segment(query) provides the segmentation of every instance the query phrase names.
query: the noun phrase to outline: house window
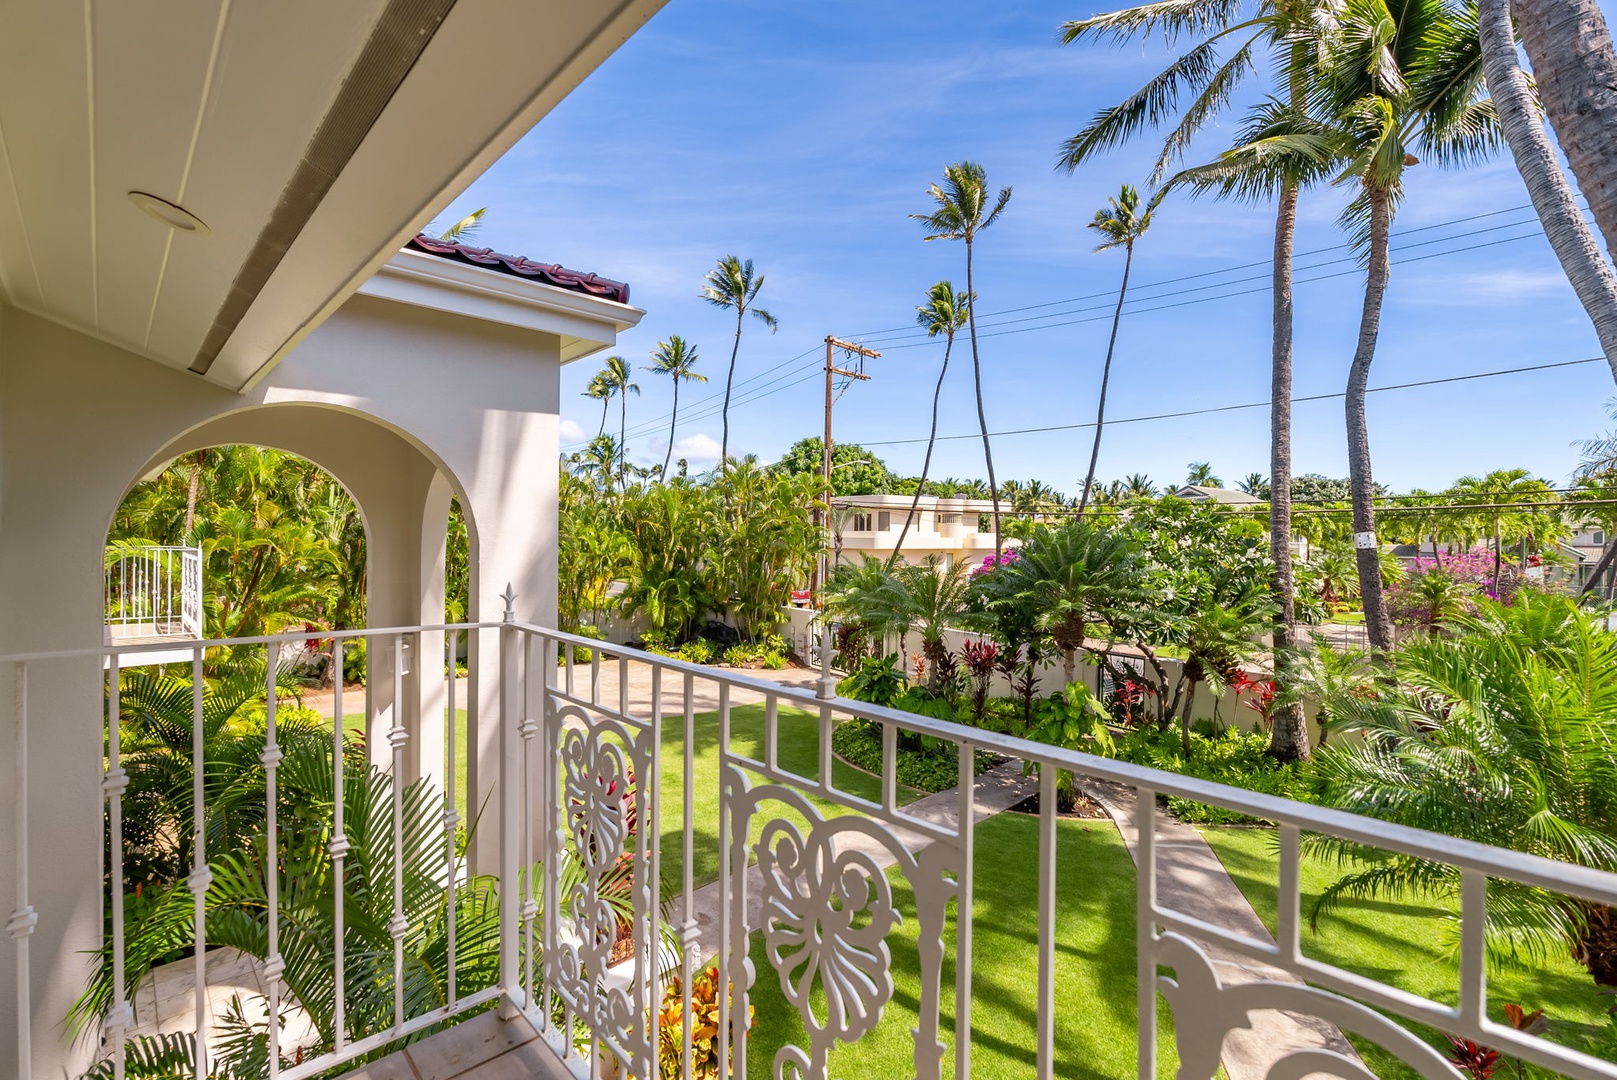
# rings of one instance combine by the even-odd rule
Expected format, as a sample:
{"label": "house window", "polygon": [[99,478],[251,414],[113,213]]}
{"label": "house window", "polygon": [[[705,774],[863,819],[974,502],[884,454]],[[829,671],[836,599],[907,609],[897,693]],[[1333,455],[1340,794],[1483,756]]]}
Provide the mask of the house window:
{"label": "house window", "polygon": [[887,511],[883,511],[878,514],[878,531],[888,531],[891,527],[891,513]]}
{"label": "house window", "polygon": [[1593,545],[1598,546],[1604,546],[1605,542],[1604,532],[1600,530],[1593,531],[1592,540]]}
{"label": "house window", "polygon": [[857,513],[853,516],[852,525],[852,531],[859,532],[867,532],[872,530],[872,516],[867,513]]}

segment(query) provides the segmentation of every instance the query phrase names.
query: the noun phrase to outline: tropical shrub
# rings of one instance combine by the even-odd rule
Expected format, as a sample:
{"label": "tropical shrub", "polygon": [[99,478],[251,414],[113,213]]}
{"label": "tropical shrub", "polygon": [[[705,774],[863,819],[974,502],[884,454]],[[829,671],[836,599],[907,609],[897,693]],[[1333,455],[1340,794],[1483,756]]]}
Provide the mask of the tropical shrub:
{"label": "tropical shrub", "polygon": [[[714,962],[702,970],[693,978],[690,999],[691,1025],[691,1065],[690,1080],[711,1080],[722,1075],[719,1056],[720,988],[725,984]],[[659,1076],[665,1080],[678,1080],[683,1077],[684,997],[681,980],[675,975],[666,987],[658,1014],[658,1042]],[[754,1024],[754,1008],[749,1003],[747,1024],[749,1031]]]}
{"label": "tropical shrub", "polygon": [[[1349,687],[1325,699],[1331,727],[1358,737],[1323,749],[1314,763],[1320,801],[1332,806],[1462,838],[1607,870],[1617,869],[1617,670],[1617,638],[1600,615],[1581,611],[1570,598],[1522,592],[1512,605],[1480,599],[1476,615],[1455,619],[1452,636],[1411,639],[1389,658],[1390,669],[1371,694]],[[1489,887],[1487,941],[1494,961],[1532,963],[1549,955],[1573,950],[1602,984],[1617,985],[1617,920],[1610,909],[1572,903],[1524,886],[1494,880]],[[1318,837],[1312,845],[1360,867],[1330,886],[1319,900],[1320,911],[1349,900],[1418,895],[1452,903],[1459,897],[1460,873],[1450,866]]]}
{"label": "tropical shrub", "polygon": [[898,667],[900,658],[895,654],[889,654],[883,657],[867,657],[856,671],[839,682],[837,691],[840,695],[860,701],[883,706],[892,706],[907,687],[907,680]]}
{"label": "tropical shrub", "polygon": [[[957,787],[959,779],[958,749],[955,744],[944,740],[931,739],[925,740],[907,739],[901,731],[894,774],[898,783],[918,791],[933,793]],[[880,776],[883,768],[882,728],[880,724],[855,718],[840,723],[833,734],[833,750],[844,760],[862,770]],[[975,772],[979,775],[995,765],[993,755],[978,751],[974,762]]]}
{"label": "tropical shrub", "polygon": [[[1284,798],[1308,800],[1311,790],[1307,768],[1299,763],[1281,763],[1268,753],[1269,738],[1263,733],[1243,733],[1233,728],[1209,733],[1192,733],[1190,754],[1186,755],[1181,739],[1175,734],[1147,728],[1128,732],[1117,741],[1116,756],[1129,762]],[[1237,824],[1254,822],[1252,818],[1234,810],[1169,796],[1168,810],[1182,820],[1202,824]]]}
{"label": "tropical shrub", "polygon": [[[1106,725],[1109,718],[1105,707],[1084,684],[1075,682],[1038,703],[1035,712],[1035,722],[1026,737],[1063,749],[1105,754],[1112,750],[1113,742]],[[1057,776],[1058,810],[1069,811],[1076,805],[1077,791],[1076,779],[1070,770],[1062,769]],[[1030,774],[1037,768],[1029,762],[1025,771]]]}

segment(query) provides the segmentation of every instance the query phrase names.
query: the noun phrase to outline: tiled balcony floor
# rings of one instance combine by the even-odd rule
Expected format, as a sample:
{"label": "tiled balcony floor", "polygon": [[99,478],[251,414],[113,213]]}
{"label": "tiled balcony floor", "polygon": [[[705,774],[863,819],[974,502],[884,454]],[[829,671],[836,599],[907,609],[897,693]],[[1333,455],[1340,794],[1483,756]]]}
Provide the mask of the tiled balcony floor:
{"label": "tiled balcony floor", "polygon": [[378,1061],[343,1075],[345,1080],[573,1080],[571,1073],[562,1065],[548,1045],[522,1016],[503,1022],[492,1009],[468,1021],[434,1035]]}

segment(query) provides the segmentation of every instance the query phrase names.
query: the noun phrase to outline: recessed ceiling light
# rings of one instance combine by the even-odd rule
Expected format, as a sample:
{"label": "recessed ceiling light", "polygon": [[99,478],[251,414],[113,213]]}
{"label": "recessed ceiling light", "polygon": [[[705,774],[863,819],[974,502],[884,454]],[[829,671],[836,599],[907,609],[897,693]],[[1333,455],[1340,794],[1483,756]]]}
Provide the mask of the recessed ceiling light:
{"label": "recessed ceiling light", "polygon": [[192,213],[177,205],[161,198],[141,191],[130,191],[127,196],[134,205],[149,216],[170,227],[179,231],[200,235],[208,235],[210,231],[209,227]]}

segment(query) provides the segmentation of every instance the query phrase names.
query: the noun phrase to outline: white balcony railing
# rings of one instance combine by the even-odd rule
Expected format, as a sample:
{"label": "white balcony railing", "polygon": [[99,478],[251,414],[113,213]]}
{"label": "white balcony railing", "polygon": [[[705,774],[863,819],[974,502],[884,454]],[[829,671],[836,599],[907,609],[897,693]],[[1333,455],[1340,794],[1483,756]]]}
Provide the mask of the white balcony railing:
{"label": "white balcony railing", "polygon": [[200,638],[203,634],[203,597],[201,548],[148,545],[114,546],[108,549],[104,596],[108,641],[145,640],[167,637]]}
{"label": "white balcony railing", "polygon": [[[995,861],[979,856],[976,750],[1032,763],[1039,791],[1036,964],[1019,975],[1037,985],[1032,1052],[1038,1077],[1055,1075],[1057,1022],[1064,1010],[1089,1008],[1061,986],[1058,912],[1057,770],[1069,770],[1132,800],[1137,859],[1135,981],[1114,990],[1136,1004],[1138,1076],[1158,1075],[1158,991],[1171,1006],[1182,1079],[1209,1080],[1226,1036],[1262,1009],[1312,1016],[1378,1045],[1430,1080],[1461,1074],[1397,1018],[1431,1026],[1573,1078],[1617,1079],[1617,1065],[1489,1020],[1484,927],[1491,878],[1617,906],[1617,876],[974,729],[624,649],[603,653],[600,642],[511,622],[377,630],[331,635],[340,648],[366,638],[371,659],[389,654],[393,701],[405,701],[413,683],[443,678],[443,722],[460,709],[453,667],[403,663],[422,633],[446,631],[450,656],[460,633],[497,634],[500,648],[480,674],[498,683],[498,711],[480,718],[498,731],[499,775],[486,819],[497,817],[497,969],[471,969],[456,895],[484,880],[457,866],[457,724],[445,721],[440,870],[447,917],[437,995],[419,992],[423,966],[405,957],[422,939],[404,903],[406,787],[391,786],[392,827],[370,841],[392,845],[392,961],[369,952],[357,972],[343,918],[352,822],[345,826],[339,722],[329,836],[319,874],[299,867],[296,888],[329,887],[334,906],[335,1027],[296,1046],[270,1023],[270,1075],[289,1080],[319,1075],[487,1005],[527,1018],[577,1076],[659,1076],[658,1013],[670,975],[686,987],[711,955],[722,973],[716,1055],[746,1077],[748,1040],[775,1035],[749,1028],[749,1001],[783,996],[807,1032],[806,1045],[779,1047],[768,1069],[775,1079],[825,1077],[832,1049],[872,1033],[895,1000],[893,929],[912,924],[919,991],[902,1005],[916,1014],[912,1056],[917,1077],[973,1076],[976,883]],[[1462,884],[1457,1004],[1447,1004],[1304,955],[1300,844],[1305,834],[1336,837],[1458,868]],[[1278,823],[1277,938],[1202,918],[1158,888],[1167,852],[1159,848],[1161,795],[1221,806]],[[45,654],[13,658],[18,741],[15,941],[21,996],[19,1075],[30,1075],[29,933],[58,913],[32,909],[28,885],[51,865],[28,847],[27,815],[28,672]],[[919,816],[901,805],[895,752],[904,731],[955,744],[962,766],[952,814]],[[831,731],[850,716],[878,724],[885,747],[883,771],[864,795],[838,785]],[[133,1024],[121,888],[110,889],[112,990],[102,1018],[105,1053],[120,1061]],[[268,877],[263,978],[271,1017],[297,1004],[286,987],[280,888],[293,871],[277,865]],[[111,882],[123,880],[121,799],[128,783],[114,710],[104,765]],[[208,948],[203,919],[214,877],[204,831],[197,827],[189,878],[195,905],[189,962],[202,986]],[[1357,1058],[1315,1046],[1283,1055],[1268,1077],[1371,1077]],[[271,676],[263,745],[265,850],[279,850],[277,693]],[[818,719],[813,770],[781,754],[783,712],[800,709]],[[698,857],[718,866],[716,928],[699,918]],[[362,1030],[343,1003],[390,990],[391,1013]],[[693,1013],[688,1002],[678,1007],[677,1070],[693,1075]],[[1230,985],[1220,974],[1229,955],[1268,965],[1278,976]],[[387,736],[394,776],[408,776],[409,732],[397,718]],[[761,703],[761,739],[735,737],[737,701]],[[233,642],[265,651],[270,670],[307,635]],[[205,799],[201,723],[196,724],[194,797],[199,819]],[[144,648],[109,649],[111,685]],[[208,1030],[207,996],[197,992],[196,1030]],[[195,1058],[195,1076],[208,1075],[206,1047]]]}

